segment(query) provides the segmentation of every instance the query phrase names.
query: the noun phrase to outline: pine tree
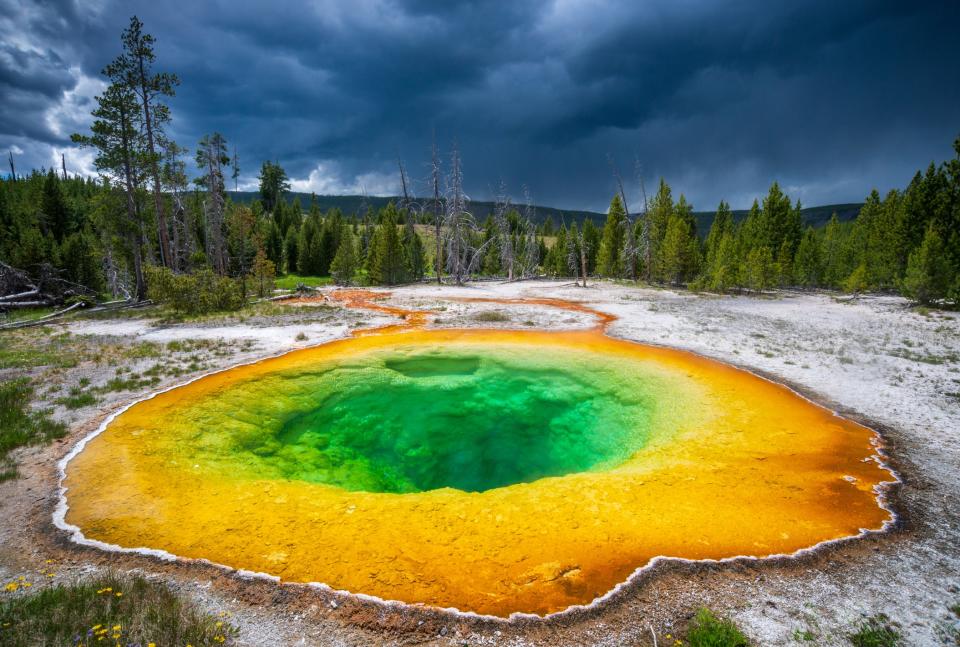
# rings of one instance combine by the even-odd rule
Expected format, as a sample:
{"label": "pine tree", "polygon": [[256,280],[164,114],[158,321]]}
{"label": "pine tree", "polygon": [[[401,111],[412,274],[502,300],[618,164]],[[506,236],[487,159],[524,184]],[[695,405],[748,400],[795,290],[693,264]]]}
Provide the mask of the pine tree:
{"label": "pine tree", "polygon": [[585,248],[583,252],[586,258],[587,268],[587,273],[591,275],[597,273],[599,251],[601,238],[600,230],[590,218],[585,218],[581,228],[581,247]]}
{"label": "pine tree", "polygon": [[797,285],[809,288],[818,287],[821,283],[822,272],[821,245],[816,231],[811,227],[807,227],[799,244],[793,267],[794,281]]}
{"label": "pine tree", "polygon": [[426,262],[423,242],[415,228],[412,215],[406,219],[404,226],[403,242],[402,242],[408,267],[407,266],[409,277],[416,281],[422,279],[426,270]]}
{"label": "pine tree", "polygon": [[71,230],[71,216],[60,187],[60,181],[54,171],[50,168],[43,184],[41,200],[41,216],[45,231],[52,235],[59,245]]}
{"label": "pine tree", "polygon": [[909,256],[906,273],[901,285],[902,292],[910,298],[922,304],[930,304],[945,297],[950,287],[951,269],[942,238],[932,223],[928,228],[920,246]]}
{"label": "pine tree", "polygon": [[296,273],[298,260],[298,232],[296,228],[292,226],[289,227],[284,240],[284,259],[287,273]]}
{"label": "pine tree", "polygon": [[707,287],[712,290],[723,292],[733,287],[739,283],[738,278],[739,260],[737,252],[736,238],[733,231],[729,230],[724,232],[717,246],[713,262],[710,267],[707,282]]}
{"label": "pine tree", "polygon": [[251,267],[251,275],[258,298],[265,298],[273,293],[276,270],[274,262],[268,258],[265,250],[262,246],[258,248]]}
{"label": "pine tree", "polygon": [[278,204],[285,200],[285,194],[290,188],[289,180],[285,171],[280,165],[269,161],[264,161],[258,178],[260,183],[259,189],[265,212],[273,214]]}
{"label": "pine tree", "polygon": [[368,277],[371,283],[391,285],[402,283],[408,280],[407,262],[397,229],[394,213],[388,211],[383,214],[383,221],[377,228],[377,233],[368,258]]}
{"label": "pine tree", "polygon": [[600,240],[600,254],[597,260],[597,270],[601,276],[616,278],[623,276],[624,267],[623,260],[623,239],[626,234],[627,222],[627,215],[623,208],[623,204],[620,200],[620,195],[616,194],[610,202],[610,208],[607,212],[607,221],[603,228],[603,235]]}
{"label": "pine tree", "polygon": [[745,261],[745,284],[749,289],[760,293],[772,285],[774,277],[774,263],[771,250],[766,246],[750,248]]}
{"label": "pine tree", "polygon": [[359,260],[357,254],[355,240],[350,228],[346,228],[341,238],[339,247],[330,267],[332,277],[337,285],[345,286],[351,284],[359,266]]}
{"label": "pine tree", "polygon": [[137,121],[142,125],[145,147],[143,159],[153,183],[153,194],[161,262],[166,266],[172,266],[172,258],[169,241],[169,233],[165,213],[161,184],[159,145],[165,138],[164,127],[170,120],[169,108],[162,102],[162,97],[173,97],[179,81],[176,75],[168,73],[153,73],[152,66],[155,60],[154,48],[155,38],[143,32],[143,24],[137,17],[132,16],[128,27],[122,34],[123,53],[106,66],[104,72],[115,84],[124,86],[139,99],[140,108]]}
{"label": "pine tree", "polygon": [[657,191],[650,203],[648,211],[650,256],[651,260],[650,265],[647,269],[647,279],[654,281],[664,281],[661,246],[666,233],[669,221],[674,212],[674,206],[671,189],[662,177]]}
{"label": "pine tree", "polygon": [[706,265],[708,269],[714,266],[720,242],[725,234],[732,231],[733,224],[732,213],[728,203],[721,201],[718,207],[705,242]]}

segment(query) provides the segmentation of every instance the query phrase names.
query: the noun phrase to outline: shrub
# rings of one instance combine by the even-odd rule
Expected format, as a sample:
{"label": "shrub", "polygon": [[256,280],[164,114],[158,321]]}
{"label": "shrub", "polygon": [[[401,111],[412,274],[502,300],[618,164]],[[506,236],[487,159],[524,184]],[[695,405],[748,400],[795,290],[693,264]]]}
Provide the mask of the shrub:
{"label": "shrub", "polygon": [[688,631],[687,637],[690,647],[749,647],[749,641],[730,620],[719,618],[709,609],[701,608],[697,613]]}
{"label": "shrub", "polygon": [[484,311],[476,314],[473,318],[477,321],[484,322],[504,322],[509,321],[509,317],[504,313],[497,311]]}
{"label": "shrub", "polygon": [[148,297],[155,302],[169,307],[178,312],[188,314],[200,314],[218,311],[239,309],[244,303],[242,289],[237,281],[228,277],[219,276],[208,269],[202,269],[193,274],[175,274],[167,268],[149,267],[147,273]]}

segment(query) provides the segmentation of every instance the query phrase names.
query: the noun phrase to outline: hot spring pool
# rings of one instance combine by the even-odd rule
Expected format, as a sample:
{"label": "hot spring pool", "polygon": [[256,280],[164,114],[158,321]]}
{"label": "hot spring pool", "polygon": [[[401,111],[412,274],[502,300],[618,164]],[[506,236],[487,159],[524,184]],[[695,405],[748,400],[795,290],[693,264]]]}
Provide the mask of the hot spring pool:
{"label": "hot spring pool", "polygon": [[813,404],[785,388],[738,369],[683,352],[613,340],[596,331],[557,333],[478,330],[422,330],[339,341],[217,373],[139,402],[117,416],[70,461],[65,475],[67,518],[86,538],[125,548],[146,548],[382,598],[503,616],[516,612],[547,614],[600,597],[656,556],[704,559],[781,554],[882,526],[891,515],[878,504],[875,487],[892,476],[876,461],[873,432]]}

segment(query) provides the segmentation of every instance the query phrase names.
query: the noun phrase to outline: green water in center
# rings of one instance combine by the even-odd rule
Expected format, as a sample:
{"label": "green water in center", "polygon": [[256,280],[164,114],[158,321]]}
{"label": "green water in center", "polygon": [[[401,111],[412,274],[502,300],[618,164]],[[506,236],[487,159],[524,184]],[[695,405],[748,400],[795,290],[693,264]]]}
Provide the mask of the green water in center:
{"label": "green water in center", "polygon": [[[569,362],[558,356],[545,359],[505,353],[435,353],[398,354],[355,365],[338,366],[300,378],[299,410],[289,414],[269,440],[249,449],[274,466],[286,478],[324,483],[351,490],[402,493],[448,488],[474,492],[576,472],[609,468],[626,460],[647,442],[653,398],[634,382],[626,389],[615,372],[598,364]],[[309,393],[304,393],[303,379],[310,379]]]}

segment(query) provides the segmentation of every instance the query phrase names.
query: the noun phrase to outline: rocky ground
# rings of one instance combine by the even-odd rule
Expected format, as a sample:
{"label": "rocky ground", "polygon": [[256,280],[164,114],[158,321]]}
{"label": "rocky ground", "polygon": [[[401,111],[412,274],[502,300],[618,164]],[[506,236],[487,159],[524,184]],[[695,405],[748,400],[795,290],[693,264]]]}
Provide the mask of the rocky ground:
{"label": "rocky ground", "polygon": [[[733,618],[758,645],[845,645],[850,630],[861,617],[882,612],[898,623],[908,645],[953,645],[956,619],[946,607],[960,602],[960,322],[953,314],[915,310],[896,297],[837,298],[831,295],[781,294],[771,297],[716,297],[603,283],[585,289],[550,281],[509,283],[485,283],[461,288],[418,285],[393,290],[384,304],[437,312],[430,325],[567,329],[594,325],[592,316],[543,306],[454,300],[460,298],[554,297],[578,300],[619,317],[608,329],[612,336],[687,349],[759,372],[880,431],[903,482],[892,494],[900,522],[892,532],[837,544],[794,559],[695,564],[665,561],[636,578],[603,605],[542,620],[495,621],[400,605],[384,605],[317,588],[255,580],[205,564],[161,562],[147,556],[111,554],[74,545],[50,522],[58,498],[56,463],[111,411],[145,394],[212,370],[347,336],[354,330],[393,323],[396,318],[383,313],[345,309],[334,301],[293,307],[268,302],[234,315],[179,321],[165,320],[148,308],[106,318],[82,318],[25,331],[4,333],[8,356],[0,380],[29,373],[41,386],[37,406],[54,408],[56,417],[69,423],[71,432],[63,441],[18,452],[21,478],[0,484],[0,580],[26,575],[42,583],[66,581],[103,568],[135,570],[161,578],[215,612],[229,611],[244,645],[489,644],[520,645],[649,645],[680,627],[698,606],[707,605]],[[804,631],[815,640],[803,643]]]}

